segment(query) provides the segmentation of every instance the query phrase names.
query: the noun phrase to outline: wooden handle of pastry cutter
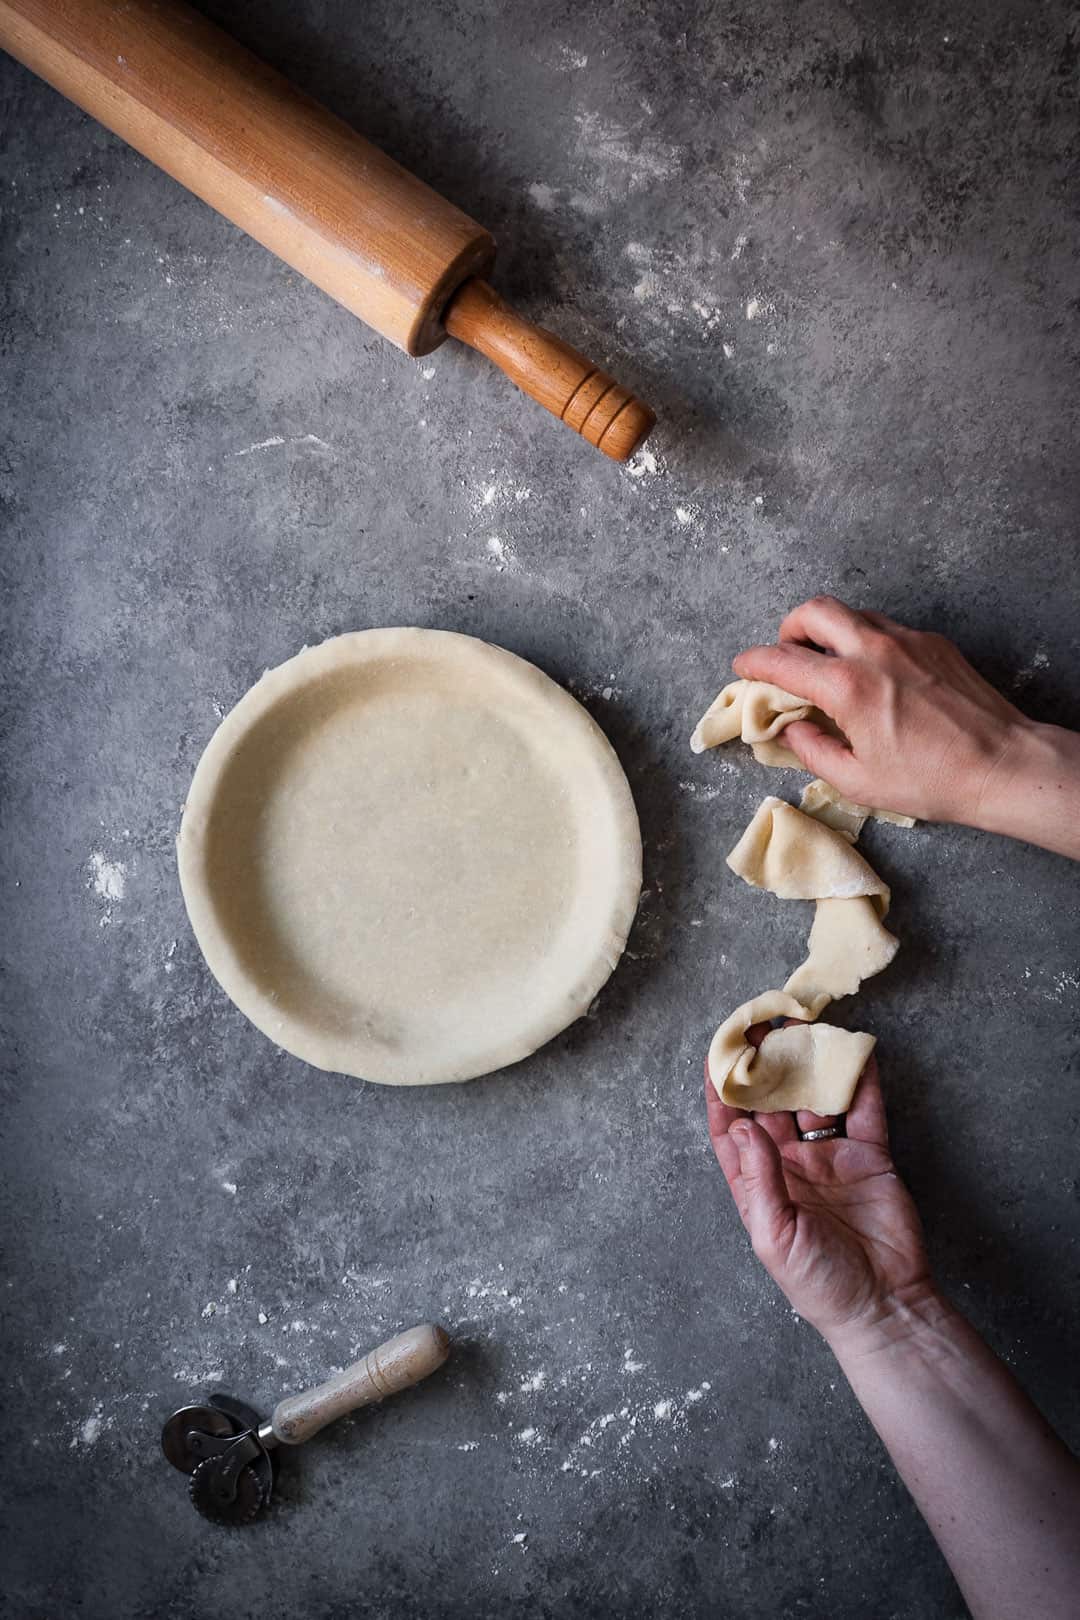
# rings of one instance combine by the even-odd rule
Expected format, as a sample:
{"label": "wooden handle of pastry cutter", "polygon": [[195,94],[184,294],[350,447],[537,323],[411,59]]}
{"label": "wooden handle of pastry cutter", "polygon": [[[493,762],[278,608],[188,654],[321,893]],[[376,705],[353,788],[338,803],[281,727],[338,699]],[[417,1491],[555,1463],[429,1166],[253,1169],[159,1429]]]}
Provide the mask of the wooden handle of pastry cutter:
{"label": "wooden handle of pastry cutter", "polygon": [[514,315],[481,279],[492,267],[496,245],[488,232],[180,0],[0,0],[0,45],[412,357],[429,353],[451,332],[494,360],[520,387],[615,460],[626,460],[653,425],[652,413],[560,340]]}
{"label": "wooden handle of pastry cutter", "polygon": [[422,1324],[399,1334],[318,1387],[281,1400],[274,1409],[270,1422],[276,1440],[293,1446],[304,1442],[337,1418],[420,1382],[440,1367],[448,1357],[451,1342],[448,1334],[438,1325]]}

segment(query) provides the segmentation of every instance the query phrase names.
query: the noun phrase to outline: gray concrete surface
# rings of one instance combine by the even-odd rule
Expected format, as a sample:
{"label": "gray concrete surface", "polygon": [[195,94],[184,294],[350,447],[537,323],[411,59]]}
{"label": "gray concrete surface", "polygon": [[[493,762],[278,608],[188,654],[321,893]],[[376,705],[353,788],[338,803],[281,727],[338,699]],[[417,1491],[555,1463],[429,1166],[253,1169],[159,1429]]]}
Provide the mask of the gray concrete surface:
{"label": "gray concrete surface", "polygon": [[[1077,725],[1078,277],[1076,107],[1080,29],[1072,5],[687,4],[565,7],[214,0],[214,15],[495,229],[503,290],[642,390],[662,414],[650,458],[619,471],[521,400],[484,362],[448,346],[419,364],[389,348],[18,66],[2,63],[4,652],[2,837],[7,1375],[5,1612],[20,1617],[546,1616],[677,1615],[937,1620],[963,1613],[946,1568],[824,1349],[752,1261],[703,1136],[700,1060],[715,1022],[797,960],[806,919],[736,885],[721,861],[765,789],[793,787],[739,755],[693,759],[686,736],[741,645],[770,636],[784,607],[820,588],[948,632],[1031,713]],[[642,811],[648,891],[627,959],[589,1019],[510,1074],[429,1094],[379,1090],[315,1072],[275,1051],[229,1004],[205,971],[182,908],[172,846],[187,782],[216,721],[266,666],[335,631],[399,621],[476,631],[531,658],[578,693],[619,748]],[[903,953],[847,1015],[879,1033],[898,1159],[919,1199],[942,1280],[1077,1445],[1079,876],[1060,859],[963,830],[876,828],[866,845],[891,884]],[[200,1522],[156,1448],[164,1414],[218,1384],[267,1405],[399,1325],[439,1317],[460,1339],[451,1367],[416,1394],[329,1431],[297,1458],[268,1520],[238,1537]]]}

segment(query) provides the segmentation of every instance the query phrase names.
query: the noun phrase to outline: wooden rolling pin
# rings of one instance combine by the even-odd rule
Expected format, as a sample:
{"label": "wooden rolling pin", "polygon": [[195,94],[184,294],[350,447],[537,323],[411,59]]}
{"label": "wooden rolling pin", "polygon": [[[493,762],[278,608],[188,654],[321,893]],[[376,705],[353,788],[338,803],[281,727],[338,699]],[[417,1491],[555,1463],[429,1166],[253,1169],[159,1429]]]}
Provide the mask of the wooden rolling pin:
{"label": "wooden rolling pin", "polygon": [[567,344],[513,312],[483,279],[492,266],[496,244],[487,231],[179,0],[0,0],[0,45],[298,271],[412,356],[426,355],[451,334],[488,356],[522,389],[614,460],[626,460],[656,420],[649,409]]}

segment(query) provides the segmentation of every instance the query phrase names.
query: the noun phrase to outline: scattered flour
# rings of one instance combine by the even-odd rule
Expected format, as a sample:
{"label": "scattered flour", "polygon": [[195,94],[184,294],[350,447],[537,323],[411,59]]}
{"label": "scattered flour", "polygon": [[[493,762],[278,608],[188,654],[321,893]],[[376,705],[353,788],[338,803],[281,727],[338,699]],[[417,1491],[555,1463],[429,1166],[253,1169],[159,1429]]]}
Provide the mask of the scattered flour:
{"label": "scattered flour", "polygon": [[666,468],[656,453],[646,445],[636,452],[625,464],[625,470],[629,477],[636,480],[661,476],[666,472]]}
{"label": "scattered flour", "polygon": [[276,435],[261,441],[233,453],[236,458],[242,457],[268,449],[284,446],[286,442],[284,438]]}
{"label": "scattered flour", "polygon": [[105,927],[111,922],[113,914],[112,906],[124,900],[126,890],[127,868],[122,862],[109,860],[103,852],[96,850],[91,852],[88,863],[90,874],[88,886],[104,904],[99,921],[100,927]]}
{"label": "scattered flour", "polygon": [[103,1416],[103,1407],[99,1402],[94,1408],[91,1414],[83,1421],[71,1443],[71,1448],[75,1449],[79,1446],[91,1446],[95,1444],[105,1429],[110,1426],[110,1421]]}
{"label": "scattered flour", "polygon": [[528,193],[537,206],[544,212],[554,212],[557,206],[557,200],[558,194],[554,188],[548,184],[541,182],[533,182],[528,187]]}
{"label": "scattered flour", "polygon": [[656,1402],[653,1409],[653,1413],[655,1418],[660,1421],[666,1421],[671,1418],[674,1410],[674,1404],[673,1400],[665,1398]]}
{"label": "scattered flour", "polygon": [[519,1442],[526,1445],[532,1445],[536,1443],[539,1438],[539,1432],[534,1426],[529,1426],[519,1431],[517,1438]]}
{"label": "scattered flour", "polygon": [[631,191],[643,190],[658,182],[672,179],[682,167],[682,152],[678,147],[661,141],[647,133],[640,134],[605,120],[593,111],[585,111],[574,116],[578,132],[577,150],[580,155],[599,169],[602,184],[607,178],[616,186],[626,186]]}
{"label": "scattered flour", "polygon": [[541,1391],[547,1385],[547,1374],[542,1370],[537,1370],[527,1375],[519,1387],[521,1393],[533,1393]]}

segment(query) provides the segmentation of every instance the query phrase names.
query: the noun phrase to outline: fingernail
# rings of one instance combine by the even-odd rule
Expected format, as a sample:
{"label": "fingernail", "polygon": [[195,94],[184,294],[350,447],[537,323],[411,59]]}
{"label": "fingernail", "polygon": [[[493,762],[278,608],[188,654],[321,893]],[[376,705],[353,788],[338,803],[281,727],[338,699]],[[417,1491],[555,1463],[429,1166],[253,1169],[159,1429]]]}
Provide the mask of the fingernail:
{"label": "fingernail", "polygon": [[736,1140],[736,1145],[740,1147],[749,1145],[751,1137],[751,1129],[747,1122],[739,1121],[731,1127],[729,1133]]}

